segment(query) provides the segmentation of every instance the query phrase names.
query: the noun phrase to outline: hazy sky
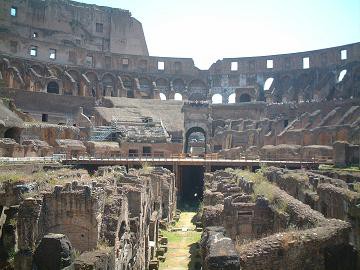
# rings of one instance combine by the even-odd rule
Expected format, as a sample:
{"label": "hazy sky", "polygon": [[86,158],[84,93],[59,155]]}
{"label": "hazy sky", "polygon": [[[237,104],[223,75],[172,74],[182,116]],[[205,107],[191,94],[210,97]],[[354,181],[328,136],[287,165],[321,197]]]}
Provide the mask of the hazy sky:
{"label": "hazy sky", "polygon": [[207,70],[211,64],[222,58],[265,55],[303,51],[331,47],[360,41],[360,0],[234,0],[129,0],[125,1],[117,0],[81,0],[80,2],[116,7],[129,10],[133,16],[142,23],[150,55],[155,56],[184,57],[193,58],[197,67]]}

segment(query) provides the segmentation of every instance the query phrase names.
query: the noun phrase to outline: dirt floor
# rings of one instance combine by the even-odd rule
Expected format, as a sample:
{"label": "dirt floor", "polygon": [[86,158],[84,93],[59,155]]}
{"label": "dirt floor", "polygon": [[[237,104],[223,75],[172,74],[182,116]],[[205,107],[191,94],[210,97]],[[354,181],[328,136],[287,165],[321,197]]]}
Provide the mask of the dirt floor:
{"label": "dirt floor", "polygon": [[162,234],[168,238],[168,251],[166,255],[166,260],[164,263],[160,263],[160,270],[199,270],[201,267],[200,261],[201,263],[200,255],[198,247],[198,242],[201,236],[201,232],[196,232],[195,227],[191,222],[191,220],[195,214],[195,212],[184,212],[180,214],[180,218],[174,228],[180,228],[183,230],[174,232],[168,231],[163,231]]}

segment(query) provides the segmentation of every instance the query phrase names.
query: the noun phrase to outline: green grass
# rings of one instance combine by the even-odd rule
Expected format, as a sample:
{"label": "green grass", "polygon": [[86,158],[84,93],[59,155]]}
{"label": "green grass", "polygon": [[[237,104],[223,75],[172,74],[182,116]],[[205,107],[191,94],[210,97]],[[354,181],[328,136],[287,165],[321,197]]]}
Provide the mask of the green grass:
{"label": "green grass", "polygon": [[360,167],[358,166],[351,166],[342,168],[338,167],[333,166],[335,165],[330,165],[322,164],[319,166],[319,170],[328,170],[337,171],[342,172],[340,171],[349,172],[360,172]]}
{"label": "green grass", "polygon": [[182,212],[180,218],[174,227],[179,228],[188,228],[188,231],[185,232],[181,231],[174,232],[168,231],[162,231],[163,235],[168,238],[168,251],[166,254],[166,261],[160,264],[160,270],[196,270],[200,269],[198,265],[201,261],[197,244],[199,241],[201,236],[201,232],[194,231],[195,227],[191,222],[191,220],[196,213],[194,212]]}
{"label": "green grass", "polygon": [[[268,181],[266,177],[263,175],[263,171],[267,168],[263,168],[254,173],[249,171],[236,169],[237,170],[227,171],[233,174],[235,174],[239,181],[242,177],[248,181],[252,181],[254,183],[253,188],[254,191],[253,196],[253,201],[255,201],[258,196],[263,196],[268,199],[271,204],[280,212],[286,212],[287,208],[286,202],[279,198],[275,191],[276,186]],[[304,181],[306,180],[302,179]]]}

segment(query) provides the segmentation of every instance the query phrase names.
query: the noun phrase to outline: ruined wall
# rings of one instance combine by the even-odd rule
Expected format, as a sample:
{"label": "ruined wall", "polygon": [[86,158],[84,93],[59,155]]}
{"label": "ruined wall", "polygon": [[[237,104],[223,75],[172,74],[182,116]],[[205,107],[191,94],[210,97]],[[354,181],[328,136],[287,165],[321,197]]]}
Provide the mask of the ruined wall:
{"label": "ruined wall", "polygon": [[[38,58],[45,60],[49,60],[48,52],[49,48],[44,44],[48,43],[51,49],[56,49],[58,53],[57,58],[67,64],[68,54],[64,57],[66,51],[82,48],[102,52],[142,55],[148,55],[147,47],[141,23],[131,16],[129,11],[115,8],[103,7],[65,0],[59,1],[48,1],[32,0],[27,2],[11,1],[3,1],[0,6],[4,13],[2,17],[2,35],[8,38],[1,40],[0,50],[10,52],[7,39],[10,39],[19,43],[14,47],[18,50],[17,55],[23,57],[29,57],[28,52],[28,46],[38,46],[39,51]],[[15,13],[11,14],[10,8],[16,9]]]}
{"label": "ruined wall", "polygon": [[[91,194],[91,189],[89,188],[76,192],[76,185],[74,190],[64,191],[56,187],[54,193],[44,195],[43,204],[43,209],[44,213],[43,220],[44,224],[43,233],[62,233],[68,236],[69,239],[72,244],[77,250],[82,251],[90,250],[96,248],[99,238],[98,238],[100,227],[104,204],[104,196],[100,193],[96,194],[95,196]],[[59,200],[61,203],[59,206]]]}
{"label": "ruined wall", "polygon": [[[9,33],[9,26],[4,28],[4,38],[0,44],[0,50],[3,54],[1,69],[4,84],[11,88],[47,92],[49,84],[57,86],[56,93],[66,95],[95,96],[112,96],[159,99],[160,92],[168,99],[173,99],[179,93],[184,100],[210,101],[214,94],[220,94],[224,103],[229,103],[229,97],[238,92],[236,102],[263,101],[270,103],[298,103],[340,99],[359,98],[358,88],[359,64],[359,43],[319,50],[285,55],[228,59],[216,62],[208,71],[202,71],[195,67],[192,59],[185,58],[155,57],[146,56],[146,53],[124,52],[112,51],[112,45],[138,49],[138,47],[125,39],[118,40],[104,37],[107,27],[103,22],[104,29],[95,46],[81,43],[94,31],[94,24],[87,24],[90,29],[72,44],[67,44],[55,47],[57,56],[53,59],[49,58],[49,44],[42,40],[40,32],[38,38],[32,38],[32,31],[26,31],[26,35],[20,40]],[[72,5],[58,4],[62,9],[81,7],[79,14],[84,14],[95,7],[72,2]],[[107,14],[111,8],[99,8],[93,10],[91,15],[96,21],[98,12]],[[307,69],[302,67],[303,58],[309,57],[310,65]],[[84,30],[75,17],[72,28]],[[118,30],[115,20],[110,19],[111,29]],[[37,47],[36,55],[30,56],[32,46]],[[273,60],[272,68],[266,68],[267,60]],[[12,32],[16,33],[23,27],[19,23]],[[266,86],[265,81],[270,78],[274,80],[270,86]],[[339,76],[342,71],[346,71],[345,77],[339,81]],[[237,70],[230,69],[231,63],[237,63]],[[126,25],[129,21],[120,19],[121,23]],[[245,95],[249,96],[250,100],[240,98]],[[131,25],[135,28],[138,22],[134,21]],[[9,11],[11,7],[6,4],[5,10]],[[16,21],[18,16],[8,21]],[[113,12],[111,16],[116,16],[117,12]],[[123,11],[125,17],[130,15]],[[60,23],[57,27],[62,27]]]}
{"label": "ruined wall", "polygon": [[[112,167],[101,167],[92,178],[82,170],[60,169],[56,171],[39,171],[35,174],[20,174],[17,181],[12,180],[13,174],[0,188],[0,192],[3,198],[0,202],[0,265],[7,265],[12,250],[18,250],[14,259],[17,269],[30,269],[34,264],[39,270],[46,269],[60,269],[58,265],[74,267],[76,269],[96,269],[125,270],[130,269],[139,270],[148,269],[150,262],[156,261],[157,251],[160,247],[159,237],[159,223],[172,222],[176,208],[176,198],[175,177],[169,170],[161,168],[150,168],[150,170],[130,170],[128,174],[125,167],[116,166]],[[74,255],[75,249],[77,254],[76,261]]]}
{"label": "ruined wall", "polygon": [[[241,269],[353,269],[357,269],[357,253],[351,244],[351,227],[349,223],[333,219],[327,219],[322,215],[275,186],[271,185],[254,174],[228,170],[224,172],[217,172],[205,175],[207,195],[221,191],[226,198],[224,202],[224,210],[216,215],[221,216],[216,221],[218,226],[224,226],[225,234],[217,236],[218,241],[213,242],[206,240],[209,234],[206,227],[203,237],[205,243],[202,247],[204,266],[210,261],[218,262],[207,269],[220,269],[226,265],[229,269],[235,269],[236,260],[232,260],[233,266],[227,264],[233,256],[231,248],[227,243],[228,239],[233,239],[237,250],[235,258],[239,258]],[[214,208],[204,205],[203,217],[211,217]],[[229,250],[229,258],[226,252],[222,252],[223,264],[220,263],[218,250]],[[283,184],[292,187],[291,183],[284,180]],[[253,195],[257,195],[255,204],[252,200]],[[240,237],[233,238],[235,231]],[[221,200],[217,200],[217,206],[221,205]],[[252,241],[253,237],[260,240]],[[258,225],[258,230],[253,231]],[[205,222],[203,226],[209,226]],[[256,204],[262,207],[257,208]]]}
{"label": "ruined wall", "polygon": [[264,172],[269,181],[274,183],[291,195],[296,198],[312,207],[314,209],[322,213],[326,218],[337,218],[349,222],[351,225],[350,242],[358,249],[360,248],[359,241],[359,225],[360,217],[358,212],[359,210],[358,204],[360,200],[360,195],[358,192],[349,189],[353,185],[348,184],[342,180],[328,177],[322,175],[298,171],[289,171],[289,170],[270,167]]}

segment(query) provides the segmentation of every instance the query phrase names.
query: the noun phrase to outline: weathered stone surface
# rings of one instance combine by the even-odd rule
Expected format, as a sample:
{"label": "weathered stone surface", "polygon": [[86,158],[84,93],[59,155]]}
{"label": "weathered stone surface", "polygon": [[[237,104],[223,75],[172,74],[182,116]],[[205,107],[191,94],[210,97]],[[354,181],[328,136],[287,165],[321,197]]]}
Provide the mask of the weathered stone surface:
{"label": "weathered stone surface", "polygon": [[62,234],[52,234],[52,233],[44,236],[41,240],[38,246],[35,251],[34,256],[34,262],[38,270],[58,270],[63,269],[71,265],[74,259],[74,251],[72,247],[70,242],[66,236]]}
{"label": "weathered stone surface", "polygon": [[203,260],[203,269],[208,270],[219,270],[223,269],[230,270],[236,270],[240,269],[240,258],[238,254],[235,249],[233,241],[229,238],[225,236],[225,229],[221,227],[207,227],[204,231],[200,243],[202,252]]}

